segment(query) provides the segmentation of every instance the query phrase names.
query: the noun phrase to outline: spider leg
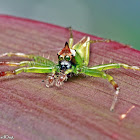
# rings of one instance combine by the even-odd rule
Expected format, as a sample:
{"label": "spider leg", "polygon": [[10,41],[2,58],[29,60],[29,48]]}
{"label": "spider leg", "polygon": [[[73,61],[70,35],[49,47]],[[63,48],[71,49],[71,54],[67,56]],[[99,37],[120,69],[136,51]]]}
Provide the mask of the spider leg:
{"label": "spider leg", "polygon": [[50,73],[55,71],[57,70],[53,67],[43,67],[39,66],[41,67],[24,67],[16,69],[12,71],[10,71],[0,72],[0,77],[5,76],[15,75],[19,74],[23,72],[28,73]]}
{"label": "spider leg", "polygon": [[47,66],[55,66],[55,63],[48,59],[44,57],[30,54],[29,55],[22,53],[3,53],[5,54],[1,54],[0,57],[6,57],[4,56],[13,57],[11,56],[21,57],[25,58],[34,59],[35,62],[46,65]]}
{"label": "spider leg", "polygon": [[105,70],[117,68],[122,68],[120,67],[127,69],[137,70],[140,71],[140,68],[136,66],[130,66],[126,64],[120,63],[110,63],[112,64],[107,64],[95,66],[89,68],[85,68],[83,69],[85,74],[91,76],[104,78],[108,80],[113,86],[116,91],[114,97],[111,108],[110,107],[110,111],[113,111],[117,100],[117,97],[119,93],[119,89],[120,89],[117,83],[114,81],[112,76],[108,75],[103,72]]}
{"label": "spider leg", "polygon": [[35,56],[33,55],[29,55],[22,53],[15,53],[9,52],[11,53],[5,53],[0,55],[0,57],[6,57],[6,56],[10,57],[14,56],[26,58],[31,58],[31,59]]}
{"label": "spider leg", "polygon": [[90,76],[104,78],[102,79],[107,79],[114,88],[115,89],[115,93],[112,104],[110,110],[111,111],[113,111],[114,110],[117,99],[119,92],[119,88],[118,84],[114,81],[113,77],[109,75],[104,72],[94,69],[91,69],[87,67],[83,67],[85,68],[81,69],[81,72],[79,72]]}
{"label": "spider leg", "polygon": [[[23,72],[28,73],[53,73],[52,75],[56,74],[55,73],[55,72],[59,72],[59,69],[55,66],[47,66],[40,63],[39,63],[32,61],[22,61],[18,63],[6,62],[2,62],[0,63],[1,65],[16,66],[24,66],[28,65],[28,67],[24,67],[16,69],[12,71],[10,71],[0,72],[0,77],[7,76],[16,75]],[[46,87],[52,86],[54,83],[54,77],[48,76],[46,84]]]}
{"label": "spider leg", "polygon": [[122,68],[120,67],[127,69],[137,70],[140,71],[140,68],[136,66],[130,66],[126,64],[120,63],[110,63],[112,64],[107,64],[95,66],[89,68],[89,69],[102,71],[105,70],[117,68]]}
{"label": "spider leg", "polygon": [[10,66],[26,66],[26,65],[30,66],[37,65],[37,63],[33,61],[22,61],[18,63],[14,62],[0,62],[0,65],[2,65],[5,66],[3,65]]}
{"label": "spider leg", "polygon": [[[53,62],[52,61],[41,56],[31,55],[27,55],[23,53],[3,53],[5,54],[1,54],[0,57],[8,56],[9,57],[15,56],[20,57],[32,59],[34,59],[34,61],[22,61],[18,63],[12,62],[0,62],[0,65],[15,66],[27,66],[29,67],[25,67],[17,69],[13,71],[0,72],[0,77],[5,76],[15,75],[20,73],[23,72],[40,73],[52,73],[54,74],[55,72],[59,72],[59,68],[57,68],[57,65]],[[46,84],[46,87],[50,87],[49,86],[53,85],[54,81],[54,80],[53,76],[48,76]]]}
{"label": "spider leg", "polygon": [[73,44],[74,40],[73,39],[72,28],[70,27],[68,27],[70,33],[69,44],[69,48],[72,49]]}
{"label": "spider leg", "polygon": [[90,40],[90,43],[95,43],[104,42],[109,43],[111,41],[108,39],[104,39],[100,40]]}
{"label": "spider leg", "polygon": [[32,67],[30,66],[39,67],[44,67],[49,66],[43,63],[38,63],[34,61],[22,61],[18,63],[16,62],[0,62],[0,65],[7,66],[25,66]]}

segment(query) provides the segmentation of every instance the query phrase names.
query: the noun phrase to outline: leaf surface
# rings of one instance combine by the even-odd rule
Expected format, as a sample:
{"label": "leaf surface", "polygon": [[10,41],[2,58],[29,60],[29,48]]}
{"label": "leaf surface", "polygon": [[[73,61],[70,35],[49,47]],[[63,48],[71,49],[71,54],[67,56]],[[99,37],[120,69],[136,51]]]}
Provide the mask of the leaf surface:
{"label": "leaf surface", "polygon": [[[119,140],[123,139],[126,140],[140,140],[140,72],[136,71],[121,69],[107,70],[108,74],[112,75],[121,88],[119,98],[114,112],[109,111],[113,98],[114,90],[107,80],[98,78],[86,77],[82,75],[70,78],[61,88],[54,87],[50,88],[46,88],[44,83],[41,81],[46,79],[46,74],[37,74],[23,73],[11,78],[1,79],[0,80],[0,136],[6,135],[13,136],[17,140],[42,140],[46,139],[61,140],[83,140],[87,139],[104,140],[110,140],[114,139]],[[69,36],[69,32],[66,28],[53,25],[32,20],[26,19],[3,15],[0,15],[0,53],[13,52],[20,52],[30,54],[36,54],[48,57],[50,54],[50,58],[56,62],[57,62],[57,52],[64,47],[65,42],[68,41]],[[140,51],[131,48],[127,45],[121,44],[112,40],[110,43],[101,43],[91,44],[90,66],[101,64],[102,62],[107,63],[111,61],[117,63],[117,62],[126,63],[130,65],[140,66]],[[101,39],[101,38],[83,33],[74,30],[73,33],[75,43],[80,40],[83,36],[87,35],[91,37],[91,39]],[[11,58],[5,57],[7,58],[0,58],[0,61],[21,61],[25,59],[15,57]],[[135,106],[127,115],[125,119],[120,120],[120,115],[126,113],[133,105]],[[12,70],[16,67],[4,67],[0,66],[0,71]]]}

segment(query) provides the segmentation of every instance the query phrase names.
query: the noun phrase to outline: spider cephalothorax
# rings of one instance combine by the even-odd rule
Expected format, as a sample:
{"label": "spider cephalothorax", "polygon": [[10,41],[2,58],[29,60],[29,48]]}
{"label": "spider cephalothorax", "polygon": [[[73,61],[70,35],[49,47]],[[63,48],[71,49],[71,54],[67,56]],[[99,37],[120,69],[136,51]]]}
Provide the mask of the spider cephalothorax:
{"label": "spider cephalothorax", "polygon": [[67,42],[66,41],[65,46],[61,51],[59,51],[57,55],[58,55],[58,61],[60,68],[61,72],[63,72],[67,70],[68,69],[72,68],[72,65],[74,65],[74,59],[76,51],[69,48],[69,46]]}
{"label": "spider cephalothorax", "polygon": [[90,43],[103,42],[109,43],[109,40],[90,40],[90,37],[83,37],[79,42],[74,45],[73,44],[73,37],[71,29],[70,30],[70,34],[69,45],[66,41],[64,48],[58,52],[58,64],[56,64],[50,60],[40,56],[31,55],[27,55],[23,53],[5,53],[1,55],[0,56],[0,57],[7,56],[12,57],[10,56],[15,56],[27,58],[34,59],[33,61],[22,61],[18,63],[10,62],[0,62],[0,65],[17,66],[24,66],[13,71],[0,72],[0,77],[5,76],[16,75],[22,72],[31,73],[49,73],[47,80],[46,86],[49,87],[55,85],[59,87],[64,83],[62,82],[67,80],[70,74],[77,74],[81,73],[89,76],[98,77],[105,79],[107,79],[114,88],[115,89],[115,93],[112,104],[110,109],[111,111],[114,109],[117,99],[119,92],[119,88],[118,84],[114,81],[113,77],[105,73],[105,70],[118,68],[122,67],[126,69],[139,70],[140,72],[140,68],[136,66],[130,66],[126,64],[118,63],[113,63],[100,65],[89,67],[88,67],[90,52]]}

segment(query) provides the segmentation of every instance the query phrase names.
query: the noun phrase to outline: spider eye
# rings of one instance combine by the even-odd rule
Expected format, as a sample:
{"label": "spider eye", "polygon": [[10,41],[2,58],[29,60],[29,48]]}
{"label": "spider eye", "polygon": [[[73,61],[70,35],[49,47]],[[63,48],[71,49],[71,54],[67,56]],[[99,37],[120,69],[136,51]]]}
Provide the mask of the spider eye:
{"label": "spider eye", "polygon": [[58,56],[59,61],[62,61],[63,60],[63,56],[61,55]]}
{"label": "spider eye", "polygon": [[70,61],[70,56],[66,55],[64,59],[67,61]]}

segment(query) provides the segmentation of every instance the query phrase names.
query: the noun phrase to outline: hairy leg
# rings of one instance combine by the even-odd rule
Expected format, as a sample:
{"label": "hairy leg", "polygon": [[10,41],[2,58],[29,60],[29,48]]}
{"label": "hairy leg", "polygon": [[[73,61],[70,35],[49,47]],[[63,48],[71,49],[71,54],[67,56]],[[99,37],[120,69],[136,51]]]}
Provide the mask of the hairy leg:
{"label": "hairy leg", "polygon": [[100,42],[109,43],[111,41],[108,39],[105,39],[101,40],[90,40],[90,43],[99,43]]}
{"label": "hairy leg", "polygon": [[26,58],[31,58],[31,59],[35,56],[33,55],[29,55],[22,53],[13,53],[9,52],[11,53],[5,53],[0,55],[0,57],[5,57],[6,56],[10,57],[14,56]]}
{"label": "hairy leg", "polygon": [[119,92],[119,88],[118,84],[114,81],[113,77],[101,71],[93,69],[91,69],[87,67],[85,67],[85,69],[84,67],[80,73],[83,73],[90,76],[104,78],[102,79],[107,79],[114,88],[115,89],[115,93],[112,104],[110,110],[111,111],[113,111],[114,110],[117,99]]}
{"label": "hairy leg", "polygon": [[28,73],[50,73],[55,71],[56,70],[52,67],[21,67],[23,68],[14,69],[16,70],[10,71],[0,72],[0,77],[5,76],[15,75],[19,74],[23,72]]}
{"label": "hairy leg", "polygon": [[36,67],[39,66],[43,67],[43,65],[45,68],[45,65],[44,65],[43,64],[32,61],[22,61],[18,63],[16,62],[0,62],[1,67],[2,65],[5,66],[32,66]]}
{"label": "hairy leg", "polygon": [[22,53],[3,53],[5,54],[1,54],[0,57],[6,57],[4,56],[13,57],[11,56],[21,57],[25,58],[34,59],[34,61],[43,65],[43,64],[47,66],[55,66],[55,63],[48,59],[41,56],[34,55],[30,54],[29,55]]}
{"label": "hairy leg", "polygon": [[70,27],[68,27],[70,33],[69,44],[69,48],[72,49],[73,44],[74,40],[73,39],[72,28]]}
{"label": "hairy leg", "polygon": [[111,64],[107,64],[95,66],[89,68],[89,69],[102,71],[105,70],[117,68],[122,68],[120,67],[127,69],[137,70],[140,71],[140,68],[136,66],[130,66],[126,64],[120,63],[109,63]]}

